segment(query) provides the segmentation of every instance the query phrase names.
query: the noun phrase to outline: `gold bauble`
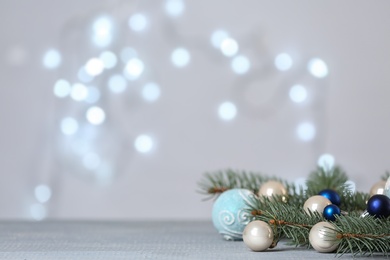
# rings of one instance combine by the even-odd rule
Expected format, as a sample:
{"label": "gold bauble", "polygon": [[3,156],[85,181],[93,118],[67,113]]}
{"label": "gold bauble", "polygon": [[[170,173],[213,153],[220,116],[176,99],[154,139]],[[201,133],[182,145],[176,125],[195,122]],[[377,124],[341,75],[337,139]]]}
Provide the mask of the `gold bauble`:
{"label": "gold bauble", "polygon": [[287,190],[283,184],[281,182],[272,180],[266,182],[261,185],[258,193],[259,197],[266,197],[270,199],[273,199],[274,196],[281,196],[283,202],[287,200]]}
{"label": "gold bauble", "polygon": [[384,194],[386,183],[386,181],[382,180],[377,182],[371,187],[370,192],[370,197],[377,194]]}

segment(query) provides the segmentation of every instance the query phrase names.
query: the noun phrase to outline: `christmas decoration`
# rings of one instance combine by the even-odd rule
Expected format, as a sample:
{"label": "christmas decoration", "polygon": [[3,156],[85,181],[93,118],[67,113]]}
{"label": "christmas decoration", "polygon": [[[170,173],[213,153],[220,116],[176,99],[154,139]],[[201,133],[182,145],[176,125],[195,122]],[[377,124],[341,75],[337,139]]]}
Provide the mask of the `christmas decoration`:
{"label": "christmas decoration", "polygon": [[319,222],[312,227],[309,234],[309,240],[312,247],[317,251],[321,253],[327,253],[335,251],[338,245],[337,233],[334,230],[334,228],[330,223],[326,222]]}
{"label": "christmas decoration", "polygon": [[307,199],[303,206],[304,210],[308,213],[310,212],[308,211],[314,212],[318,212],[322,213],[323,212],[325,207],[332,204],[331,201],[324,197],[320,195],[316,195]]}
{"label": "christmas decoration", "polygon": [[[268,224],[273,232],[273,240],[270,247],[277,247],[278,242],[282,239],[287,239],[291,245],[313,247],[320,252],[330,252],[335,251],[337,255],[349,254],[356,255],[387,255],[390,250],[390,216],[386,217],[385,210],[381,213],[381,217],[371,215],[367,213],[364,217],[361,216],[363,211],[368,210],[370,203],[366,203],[370,198],[368,193],[353,191],[348,183],[348,179],[344,171],[336,166],[326,168],[320,167],[310,173],[306,183],[307,188],[298,188],[294,185],[277,178],[250,172],[229,170],[206,174],[204,179],[199,183],[200,192],[213,197],[235,188],[246,188],[256,193],[260,192],[258,187],[270,180],[276,180],[284,184],[287,191],[286,201],[281,200],[281,195],[275,196],[277,199],[266,197],[250,196],[246,204],[246,210],[250,215],[250,222],[261,221]],[[323,211],[312,210],[306,211],[303,206],[312,196],[318,196],[327,201],[325,197],[317,195],[322,191],[328,189],[337,192],[340,196],[340,206],[343,210],[343,214],[338,214],[337,207],[328,200]],[[380,208],[388,204],[380,199]],[[380,196],[387,197],[383,195],[375,195],[373,200]],[[333,216],[331,223],[326,220]],[[388,173],[385,179],[389,178]],[[327,224],[316,225],[319,223]]]}
{"label": "christmas decoration", "polygon": [[385,180],[383,180],[376,182],[371,188],[369,194],[370,192],[370,196],[372,196],[378,194],[384,194],[384,193],[386,182]]}
{"label": "christmas decoration", "polygon": [[335,221],[336,219],[335,215],[340,215],[341,213],[340,208],[336,205],[332,204],[325,207],[323,213],[324,218],[331,221]]}
{"label": "christmas decoration", "polygon": [[245,227],[245,228],[243,232],[243,240],[244,242],[251,250],[256,251],[263,251],[269,248],[271,245],[273,241],[274,237],[273,231],[269,225],[266,222],[262,221],[256,220],[251,222]]}
{"label": "christmas decoration", "polygon": [[387,181],[385,186],[385,190],[384,194],[388,197],[390,198],[390,176]]}
{"label": "christmas decoration", "polygon": [[319,192],[319,195],[323,196],[329,200],[331,201],[331,203],[337,206],[340,206],[341,203],[341,199],[339,195],[336,191],[330,189],[326,189]]}
{"label": "christmas decoration", "polygon": [[367,205],[367,211],[370,215],[379,217],[383,217],[386,218],[390,216],[390,198],[384,195],[380,194],[375,194],[377,195],[374,195],[368,200]]}
{"label": "christmas decoration", "polygon": [[273,180],[271,180],[262,184],[259,190],[258,195],[261,197],[265,196],[266,197],[271,198],[275,198],[275,196],[281,196],[282,200],[286,202],[287,190],[281,182]]}
{"label": "christmas decoration", "polygon": [[247,206],[249,202],[249,198],[254,195],[252,192],[246,189],[231,189],[221,194],[215,202],[213,206],[212,215],[212,220],[215,227],[225,240],[242,240],[242,233],[245,227],[250,221],[250,214],[246,210]]}

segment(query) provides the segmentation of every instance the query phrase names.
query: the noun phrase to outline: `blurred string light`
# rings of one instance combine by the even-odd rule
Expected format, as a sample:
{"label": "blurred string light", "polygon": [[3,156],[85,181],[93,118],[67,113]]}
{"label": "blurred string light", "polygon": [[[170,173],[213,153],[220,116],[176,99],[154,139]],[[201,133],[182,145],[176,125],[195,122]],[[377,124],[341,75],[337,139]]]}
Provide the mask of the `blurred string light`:
{"label": "blurred string light", "polygon": [[38,202],[43,203],[44,203],[50,200],[52,192],[51,191],[50,187],[47,186],[42,184],[35,187],[34,192],[36,198]]}
{"label": "blurred string light", "polygon": [[153,141],[151,137],[147,135],[144,134],[139,136],[135,139],[134,146],[137,151],[141,153],[147,153],[151,151],[153,147]]}
{"label": "blurred string light", "polygon": [[129,18],[128,23],[129,26],[133,31],[140,32],[145,30],[148,24],[147,18],[142,14],[134,14]]}
{"label": "blurred string light", "polygon": [[308,122],[304,122],[304,123],[299,124],[297,128],[297,134],[300,140],[305,141],[305,142],[310,141],[314,138],[316,134],[316,130],[314,125],[312,123]]}
{"label": "blurred string light", "polygon": [[153,82],[149,82],[151,83],[148,83],[143,86],[141,94],[143,99],[149,102],[153,102],[157,100],[160,96],[161,90],[160,92],[160,87],[155,83]]}
{"label": "blurred string light", "polygon": [[61,132],[65,135],[71,135],[75,134],[78,130],[79,126],[77,120],[71,117],[67,117],[63,119],[62,119],[60,127],[61,127]]}
{"label": "blurred string light", "polygon": [[184,48],[177,48],[172,52],[171,56],[171,60],[174,65],[179,68],[184,67],[190,62],[191,58],[190,54],[188,50]]}
{"label": "blurred string light", "polygon": [[213,32],[211,36],[211,42],[214,48],[220,49],[222,43],[225,39],[229,38],[229,34],[224,30],[217,30]]}
{"label": "blurred string light", "polygon": [[181,15],[184,11],[185,9],[185,5],[183,1],[184,0],[167,0],[165,3],[165,10],[168,15],[172,17],[177,17]]}
{"label": "blurred string light", "polygon": [[73,100],[77,101],[81,101],[85,100],[88,95],[88,90],[86,86],[80,83],[76,83],[72,86],[70,95]]}
{"label": "blurred string light", "polygon": [[95,106],[89,108],[86,113],[86,118],[90,124],[91,123],[93,125],[98,125],[102,124],[105,120],[105,113],[103,109],[99,107]]}
{"label": "blurred string light", "polygon": [[127,63],[124,69],[124,73],[125,77],[129,80],[135,80],[139,78],[143,72],[144,70],[144,65],[143,61],[137,58],[131,58]]}
{"label": "blurred string light", "polygon": [[99,101],[101,94],[99,89],[93,86],[92,86],[88,88],[88,94],[86,98],[85,99],[86,102],[90,104],[93,104]]}
{"label": "blurred string light", "polygon": [[300,103],[306,100],[307,96],[307,92],[305,88],[301,85],[297,84],[292,86],[289,92],[290,99],[294,102],[296,103]]}
{"label": "blurred string light", "polygon": [[322,60],[318,58],[314,58],[310,60],[307,67],[308,71],[314,76],[318,78],[323,78],[327,76],[328,74],[328,68],[325,62]]}
{"label": "blurred string light", "polygon": [[94,21],[92,28],[93,32],[93,36],[92,37],[95,44],[100,47],[106,47],[111,44],[113,36],[112,34],[113,26],[111,18],[107,16],[102,16],[104,17],[100,17]]}
{"label": "blurred string light", "polygon": [[251,65],[249,59],[245,56],[241,55],[234,58],[231,63],[231,67],[234,72],[238,74],[244,74],[248,72],[250,68]]}
{"label": "blurred string light", "polygon": [[71,86],[69,82],[63,79],[58,79],[60,80],[57,80],[54,86],[53,91],[55,96],[59,98],[64,98],[71,94]]}
{"label": "blurred string light", "polygon": [[85,66],[85,70],[88,74],[92,76],[96,76],[102,73],[104,69],[104,65],[103,61],[97,58],[93,58],[89,60],[88,61]]}
{"label": "blurred string light", "polygon": [[117,57],[113,52],[109,51],[105,51],[100,54],[99,58],[103,63],[104,68],[107,69],[111,69],[115,67],[117,63]]}
{"label": "blurred string light", "polygon": [[45,206],[39,203],[35,203],[30,206],[30,211],[31,217],[35,220],[39,221],[45,219],[47,216],[47,211]]}
{"label": "blurred string light", "polygon": [[333,155],[326,153],[320,156],[317,162],[317,165],[322,168],[326,169],[330,169],[334,167],[335,163],[335,159]]}
{"label": "blurred string light", "polygon": [[124,92],[127,86],[127,82],[125,78],[121,75],[119,74],[115,74],[110,77],[108,81],[108,86],[110,90],[114,93],[118,94]]}
{"label": "blurred string light", "polygon": [[226,38],[221,42],[220,49],[224,56],[231,57],[235,55],[236,55],[239,49],[239,46],[236,40],[232,38]]}
{"label": "blurred string light", "polygon": [[278,55],[277,55],[274,62],[276,68],[281,71],[285,71],[289,70],[292,66],[293,65],[293,61],[291,57],[291,56],[286,53],[282,53]]}
{"label": "blurred string light", "polygon": [[228,101],[221,103],[218,109],[218,112],[219,116],[222,120],[229,121],[235,118],[237,114],[237,110],[236,105],[231,102]]}
{"label": "blurred string light", "polygon": [[55,69],[59,67],[61,63],[62,60],[61,55],[59,51],[54,49],[50,49],[44,54],[43,59],[43,64],[45,68],[50,69]]}

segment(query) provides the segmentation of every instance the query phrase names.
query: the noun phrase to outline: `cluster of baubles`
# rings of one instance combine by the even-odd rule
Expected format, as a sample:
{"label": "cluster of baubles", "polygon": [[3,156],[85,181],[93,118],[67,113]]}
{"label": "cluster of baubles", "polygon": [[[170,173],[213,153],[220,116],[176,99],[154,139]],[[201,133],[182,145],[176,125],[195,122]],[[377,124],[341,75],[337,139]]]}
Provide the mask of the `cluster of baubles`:
{"label": "cluster of baubles", "polygon": [[[263,221],[258,220],[252,221],[247,208],[255,194],[246,189],[232,189],[222,193],[214,203],[212,215],[213,224],[225,240],[243,240],[246,245],[253,251],[262,251],[266,250],[271,246],[274,239],[274,235],[273,230],[269,224]],[[341,198],[337,192],[331,189],[324,189],[318,194],[307,199],[303,207],[307,214],[313,214],[313,212],[320,212],[328,222],[323,221],[318,223],[311,228],[309,235],[309,239],[310,243],[315,250],[322,253],[335,251],[338,245],[337,235],[331,221],[337,221],[336,215],[340,215]],[[390,194],[386,194],[390,189],[390,179],[386,182],[376,183],[370,191],[371,196],[367,203],[367,210],[368,214],[378,217],[386,217],[390,216]],[[266,197],[272,200],[277,197],[286,202],[288,193],[283,184],[277,181],[268,181],[261,186],[257,195],[260,199]]]}

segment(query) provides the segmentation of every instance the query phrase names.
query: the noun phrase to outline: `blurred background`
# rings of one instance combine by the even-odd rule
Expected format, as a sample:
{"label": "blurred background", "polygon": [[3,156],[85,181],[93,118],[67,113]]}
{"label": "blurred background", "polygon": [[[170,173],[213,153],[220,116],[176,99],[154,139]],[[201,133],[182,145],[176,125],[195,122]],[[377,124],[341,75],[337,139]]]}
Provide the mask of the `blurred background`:
{"label": "blurred background", "polygon": [[312,1],[206,0],[102,1],[22,1],[1,0],[0,5],[1,36],[0,47],[0,176],[0,219],[41,219],[50,218],[83,219],[210,219],[212,201],[202,202],[202,196],[195,191],[203,173],[229,168],[275,175],[290,181],[302,182],[317,165],[325,163],[341,165],[359,190],[367,192],[389,168],[388,158],[390,123],[389,117],[390,105],[390,30],[389,1],[379,0],[373,4],[366,1]]}

